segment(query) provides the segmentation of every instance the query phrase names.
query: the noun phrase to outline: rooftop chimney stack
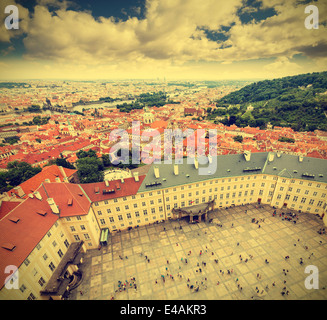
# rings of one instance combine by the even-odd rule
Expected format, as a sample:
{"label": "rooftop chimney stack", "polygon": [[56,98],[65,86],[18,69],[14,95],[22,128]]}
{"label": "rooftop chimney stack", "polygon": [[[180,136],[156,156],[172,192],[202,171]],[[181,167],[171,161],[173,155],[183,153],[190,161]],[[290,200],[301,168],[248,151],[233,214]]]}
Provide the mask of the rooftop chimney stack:
{"label": "rooftop chimney stack", "polygon": [[138,172],[134,172],[134,176],[135,182],[138,182],[139,180],[139,176]]}
{"label": "rooftop chimney stack", "polygon": [[251,152],[247,150],[244,152],[244,156],[246,161],[250,161],[251,156]]}
{"label": "rooftop chimney stack", "polygon": [[179,168],[177,164],[174,164],[174,175],[178,175],[179,173]]}
{"label": "rooftop chimney stack", "polygon": [[195,169],[198,169],[199,167],[198,159],[195,157],[194,159],[194,163]]}
{"label": "rooftop chimney stack", "polygon": [[42,200],[42,197],[39,191],[35,191],[34,194],[37,199]]}
{"label": "rooftop chimney stack", "polygon": [[154,168],[154,174],[156,178],[159,178],[160,176],[159,172],[159,168],[160,167],[156,166]]}
{"label": "rooftop chimney stack", "polygon": [[274,160],[274,153],[273,152],[269,152],[268,157],[268,161],[271,162]]}
{"label": "rooftop chimney stack", "polygon": [[47,201],[51,209],[54,214],[59,214],[59,209],[55,202],[54,203],[54,199],[52,198],[48,198]]}
{"label": "rooftop chimney stack", "polygon": [[23,197],[25,194],[21,186],[18,186],[13,189],[17,192],[17,193],[19,197]]}

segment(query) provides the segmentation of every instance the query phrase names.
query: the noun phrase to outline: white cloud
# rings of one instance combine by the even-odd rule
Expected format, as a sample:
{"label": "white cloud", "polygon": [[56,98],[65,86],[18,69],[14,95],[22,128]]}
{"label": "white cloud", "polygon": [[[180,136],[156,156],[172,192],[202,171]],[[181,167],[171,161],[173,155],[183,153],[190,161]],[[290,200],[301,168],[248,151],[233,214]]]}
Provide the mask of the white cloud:
{"label": "white cloud", "polygon": [[208,40],[204,34],[197,30],[197,26],[204,26],[209,29],[217,29],[221,25],[229,24],[236,19],[236,8],[241,5],[241,0],[231,0],[228,5],[223,5],[214,0],[208,0],[202,1],[200,6],[198,1],[192,0],[187,1],[147,0],[147,8],[146,19],[140,20],[134,17],[127,20],[117,22],[113,19],[102,17],[96,20],[92,17],[91,13],[68,10],[63,6],[54,13],[50,13],[46,5],[57,3],[57,0],[39,0],[40,5],[36,6],[34,15],[30,22],[28,36],[23,40],[27,50],[27,58],[44,58],[63,60],[73,60],[77,59],[82,62],[93,63],[108,61],[143,59],[149,58],[157,60],[168,59],[185,61],[195,59],[211,58],[212,54],[218,47],[217,43]]}
{"label": "white cloud", "polygon": [[[214,0],[205,0],[200,2],[196,0],[147,0],[145,19],[129,18],[125,21],[117,21],[113,18],[102,17],[95,19],[90,11],[77,11],[72,1],[46,0],[38,0],[33,14],[30,18],[27,10],[22,8],[22,28],[16,35],[27,34],[23,41],[27,52],[25,58],[30,61],[55,61],[61,70],[76,70],[75,74],[96,72],[103,75],[124,74],[135,72],[147,74],[163,74],[171,72],[186,71],[183,67],[187,62],[202,61],[217,61],[221,67],[229,67],[235,61],[246,61],[267,58],[277,58],[265,67],[263,72],[271,72],[279,68],[293,73],[303,70],[290,59],[297,54],[301,54],[314,60],[316,65],[326,69],[326,27],[322,24],[327,18],[327,3],[323,0],[316,1],[320,15],[320,26],[318,30],[307,30],[304,26],[305,15],[304,10],[305,5],[296,4],[296,0],[262,0],[262,8],[274,8],[278,14],[258,22],[253,21],[243,25],[236,14],[238,9],[242,7],[243,0],[218,1]],[[203,29],[212,30],[220,30],[222,26],[231,26],[230,30],[223,33],[229,37],[226,41],[215,42],[208,39]],[[0,41],[9,41],[16,34],[5,31],[0,34]],[[48,69],[55,73],[56,69],[51,62]],[[251,8],[243,8],[243,12],[252,12]],[[6,4],[10,0],[4,0]],[[49,10],[55,8],[55,12]]]}

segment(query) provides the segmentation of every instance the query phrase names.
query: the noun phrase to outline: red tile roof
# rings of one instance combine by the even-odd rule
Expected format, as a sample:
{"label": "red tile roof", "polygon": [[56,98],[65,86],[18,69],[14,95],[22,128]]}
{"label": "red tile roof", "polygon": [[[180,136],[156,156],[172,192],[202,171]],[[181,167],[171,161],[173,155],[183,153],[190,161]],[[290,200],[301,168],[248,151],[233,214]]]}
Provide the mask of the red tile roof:
{"label": "red tile roof", "polygon": [[[49,230],[58,219],[57,215],[52,214],[49,205],[46,200],[47,196],[43,188],[39,188],[39,192],[44,200],[39,200],[35,198],[29,198],[20,204],[4,217],[0,221],[0,285],[1,288],[3,286],[5,279],[8,275],[3,272],[7,265],[14,265],[19,267]],[[12,243],[15,247],[13,251],[3,248],[4,243]],[[44,217],[36,212],[43,209],[47,213]],[[11,217],[14,221],[20,220],[16,223],[10,220]]]}
{"label": "red tile roof", "polygon": [[2,201],[0,208],[0,220],[12,210],[20,204],[22,202],[8,201]]}
{"label": "red tile roof", "polygon": [[[104,182],[93,183],[83,184],[81,186],[84,190],[92,202],[96,202],[106,200],[122,197],[134,195],[136,194],[144,179],[145,175],[139,176],[139,180],[137,183],[134,178],[125,178],[123,183],[119,180],[109,181],[109,186],[107,187]],[[103,190],[116,190],[112,193],[103,193]]]}
{"label": "red tile roof", "polygon": [[[80,185],[76,184],[66,183],[44,183],[43,186],[45,189],[49,198],[53,198],[60,211],[60,217],[67,217],[80,215],[84,215],[88,214],[91,203],[86,195]],[[72,205],[67,204],[72,199]]]}
{"label": "red tile roof", "polygon": [[[25,194],[25,198],[27,197],[29,193],[33,192],[39,187],[41,183],[45,181],[45,179],[49,179],[51,183],[52,182],[56,182],[55,178],[59,177],[61,182],[62,182],[64,177],[69,177],[73,175],[78,170],[63,168],[62,166],[62,171],[59,166],[55,165],[50,165],[52,166],[47,166],[42,169],[42,171],[31,178],[20,184],[20,186],[23,190]],[[10,197],[12,193],[16,193],[15,189],[10,189],[12,190],[8,191],[8,194]]]}

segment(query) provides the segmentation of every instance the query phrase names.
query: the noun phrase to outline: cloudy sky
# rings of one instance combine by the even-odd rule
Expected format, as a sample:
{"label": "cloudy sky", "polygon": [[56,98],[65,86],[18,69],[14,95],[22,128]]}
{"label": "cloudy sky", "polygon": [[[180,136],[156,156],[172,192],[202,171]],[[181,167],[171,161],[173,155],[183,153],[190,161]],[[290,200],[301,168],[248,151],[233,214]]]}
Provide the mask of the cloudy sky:
{"label": "cloudy sky", "polygon": [[[283,0],[118,0],[0,0],[0,80],[23,79],[87,79],[160,78],[165,77],[169,80],[178,79],[243,79],[274,78],[303,73],[327,70],[327,1]],[[9,15],[4,12],[7,5],[17,5],[19,12],[19,30],[7,30],[3,21]],[[319,11],[319,29],[306,29],[304,22],[307,16],[304,8],[311,4],[315,5]]]}

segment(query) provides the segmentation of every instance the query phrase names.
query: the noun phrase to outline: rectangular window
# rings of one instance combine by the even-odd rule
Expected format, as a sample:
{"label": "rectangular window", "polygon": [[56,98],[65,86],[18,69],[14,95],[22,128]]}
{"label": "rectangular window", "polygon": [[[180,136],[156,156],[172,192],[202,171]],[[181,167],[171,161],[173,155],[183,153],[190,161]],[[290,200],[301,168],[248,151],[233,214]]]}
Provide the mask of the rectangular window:
{"label": "rectangular window", "polygon": [[49,265],[48,265],[51,271],[54,271],[55,267],[55,266],[51,261]]}
{"label": "rectangular window", "polygon": [[45,285],[45,281],[41,276],[38,282],[41,287],[43,287],[44,283]]}

